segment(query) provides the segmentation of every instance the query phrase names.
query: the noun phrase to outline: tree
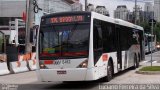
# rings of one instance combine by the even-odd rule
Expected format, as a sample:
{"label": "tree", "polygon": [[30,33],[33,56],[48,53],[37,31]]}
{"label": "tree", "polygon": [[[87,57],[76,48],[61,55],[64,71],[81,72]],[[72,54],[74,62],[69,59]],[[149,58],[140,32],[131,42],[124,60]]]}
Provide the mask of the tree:
{"label": "tree", "polygon": [[160,22],[157,22],[154,28],[154,34],[155,34],[157,38],[157,42],[160,42]]}
{"label": "tree", "polygon": [[147,23],[149,22],[141,22],[140,25],[141,26],[144,28],[144,32],[146,33],[150,33],[151,32],[150,29],[151,29],[149,24]]}
{"label": "tree", "polygon": [[[154,27],[154,31],[153,29],[154,36],[155,34],[157,38],[157,42],[160,42],[160,22],[157,22],[155,26]],[[142,26],[144,29],[144,33],[151,33],[151,27],[148,22],[143,22],[138,25]]]}

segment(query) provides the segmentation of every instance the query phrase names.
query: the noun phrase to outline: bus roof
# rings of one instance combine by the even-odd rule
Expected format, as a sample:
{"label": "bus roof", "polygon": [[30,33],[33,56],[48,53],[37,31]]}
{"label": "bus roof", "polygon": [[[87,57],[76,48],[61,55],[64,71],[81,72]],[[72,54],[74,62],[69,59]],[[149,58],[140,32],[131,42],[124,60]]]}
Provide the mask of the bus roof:
{"label": "bus roof", "polygon": [[133,28],[141,30],[143,30],[143,27],[139,26],[129,22],[125,21],[121,19],[116,19],[111,17],[105,16],[101,14],[94,12],[92,12],[92,18],[98,19],[101,20],[112,23],[124,26]]}
{"label": "bus roof", "polygon": [[101,14],[94,12],[80,11],[74,11],[70,12],[62,12],[50,14],[42,16],[42,18],[49,18],[53,16],[66,15],[72,15],[87,14],[91,14],[92,18],[94,18],[108,22],[120,25],[133,28],[140,30],[143,30],[143,27],[139,26],[134,24],[120,19],[116,19],[111,17],[105,16]]}

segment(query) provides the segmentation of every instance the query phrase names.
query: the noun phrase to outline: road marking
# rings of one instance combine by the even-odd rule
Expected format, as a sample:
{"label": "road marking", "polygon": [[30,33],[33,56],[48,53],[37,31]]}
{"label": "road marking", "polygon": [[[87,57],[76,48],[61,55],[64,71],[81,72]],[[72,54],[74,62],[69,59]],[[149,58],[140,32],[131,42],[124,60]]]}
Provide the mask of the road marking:
{"label": "road marking", "polygon": [[[151,60],[146,60],[141,63],[151,63]],[[152,63],[157,63],[157,61],[155,60],[153,60]]]}
{"label": "road marking", "polygon": [[144,61],[141,63],[147,63],[149,61]]}
{"label": "road marking", "polygon": [[152,63],[157,63],[157,61],[153,61]]}

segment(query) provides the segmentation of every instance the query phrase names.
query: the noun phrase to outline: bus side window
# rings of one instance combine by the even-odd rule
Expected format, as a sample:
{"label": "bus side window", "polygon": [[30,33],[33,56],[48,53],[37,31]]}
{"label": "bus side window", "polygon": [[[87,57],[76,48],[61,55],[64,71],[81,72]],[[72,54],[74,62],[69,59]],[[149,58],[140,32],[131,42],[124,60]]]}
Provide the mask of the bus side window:
{"label": "bus side window", "polygon": [[93,29],[94,33],[94,49],[102,49],[102,32],[100,27],[94,26],[94,31]]}
{"label": "bus side window", "polygon": [[93,39],[94,53],[94,65],[96,63],[102,54],[102,49],[103,51],[102,46],[102,32],[101,27],[94,24],[93,31]]}
{"label": "bus side window", "polygon": [[114,29],[114,25],[110,23],[102,22],[102,30],[103,44],[103,53],[114,52],[116,51],[116,44],[117,42],[115,34],[116,36],[115,32],[116,33]]}

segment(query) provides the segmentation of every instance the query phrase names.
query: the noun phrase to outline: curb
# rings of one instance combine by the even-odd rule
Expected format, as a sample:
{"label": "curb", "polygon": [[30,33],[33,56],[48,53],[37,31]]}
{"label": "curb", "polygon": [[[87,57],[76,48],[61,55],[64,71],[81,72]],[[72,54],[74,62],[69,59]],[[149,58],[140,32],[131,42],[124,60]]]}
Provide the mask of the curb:
{"label": "curb", "polygon": [[141,74],[148,75],[160,75],[160,71],[136,71],[137,74]]}

